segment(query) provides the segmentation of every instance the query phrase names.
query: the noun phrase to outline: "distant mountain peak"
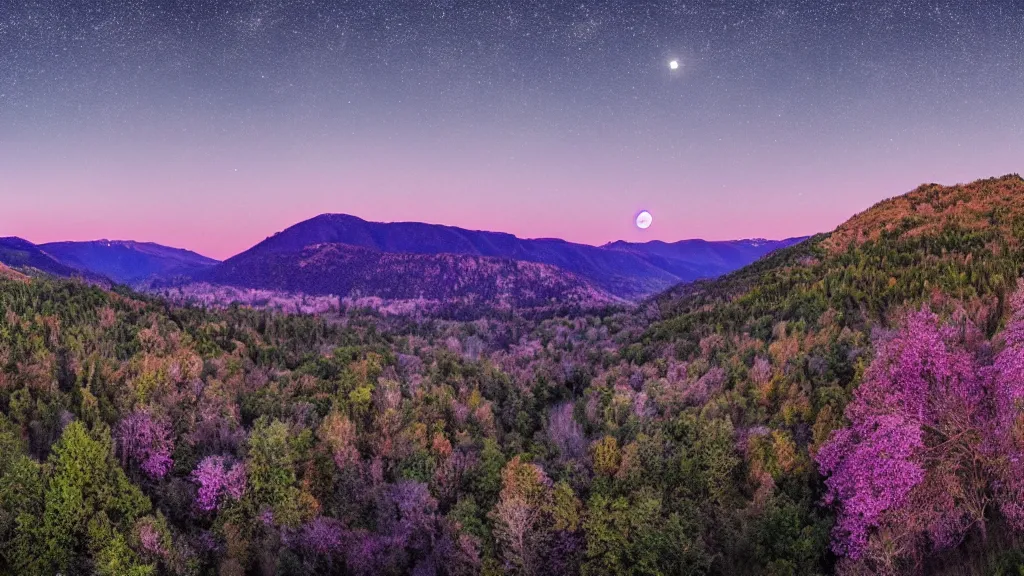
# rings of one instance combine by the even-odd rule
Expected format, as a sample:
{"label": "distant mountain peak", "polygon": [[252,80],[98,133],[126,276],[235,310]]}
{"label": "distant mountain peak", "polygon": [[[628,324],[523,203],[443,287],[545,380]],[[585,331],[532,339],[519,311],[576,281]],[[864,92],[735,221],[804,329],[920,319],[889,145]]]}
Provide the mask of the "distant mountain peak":
{"label": "distant mountain peak", "polygon": [[22,238],[15,236],[9,236],[7,237],[0,237],[0,241],[6,245],[12,247],[16,247],[31,248],[36,246],[34,244]]}
{"label": "distant mountain peak", "polygon": [[41,245],[42,249],[67,266],[103,275],[117,282],[125,284],[138,284],[157,279],[167,279],[177,277],[188,277],[216,265],[218,261],[187,250],[165,246],[150,242],[140,242],[132,240],[120,240],[101,239],[93,241],[73,242],[58,242]]}
{"label": "distant mountain peak", "polygon": [[33,274],[41,273],[63,277],[70,277],[81,276],[90,281],[102,283],[106,281],[104,277],[66,265],[31,242],[19,237],[2,237],[0,241],[0,263],[19,272]]}

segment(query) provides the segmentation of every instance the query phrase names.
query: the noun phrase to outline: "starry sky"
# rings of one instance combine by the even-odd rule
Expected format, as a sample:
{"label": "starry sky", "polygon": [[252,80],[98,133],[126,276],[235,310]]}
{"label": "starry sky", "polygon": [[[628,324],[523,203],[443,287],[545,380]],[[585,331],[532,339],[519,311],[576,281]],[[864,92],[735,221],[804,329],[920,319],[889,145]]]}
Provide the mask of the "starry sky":
{"label": "starry sky", "polygon": [[[223,259],[294,223],[324,212],[343,212],[378,221],[416,220],[598,244],[613,240],[784,237],[826,231],[876,202],[930,181],[948,184],[1024,171],[1024,3],[1020,0],[846,0],[714,0],[267,0],[0,0],[0,235],[19,235],[36,242],[109,238],[157,241]],[[632,224],[639,209],[651,210],[655,224],[643,232]]]}

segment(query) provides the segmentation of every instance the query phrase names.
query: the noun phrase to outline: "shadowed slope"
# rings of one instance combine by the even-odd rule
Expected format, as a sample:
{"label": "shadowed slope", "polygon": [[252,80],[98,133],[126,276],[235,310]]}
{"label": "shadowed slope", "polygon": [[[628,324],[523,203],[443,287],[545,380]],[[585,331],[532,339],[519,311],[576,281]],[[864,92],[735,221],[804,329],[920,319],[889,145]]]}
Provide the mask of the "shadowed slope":
{"label": "shadowed slope", "polygon": [[5,237],[0,239],[0,263],[4,264],[11,268],[24,272],[34,271],[64,277],[83,276],[83,272],[60,262],[46,253],[37,246],[26,240],[16,237]]}
{"label": "shadowed slope", "polygon": [[472,300],[504,306],[528,307],[547,304],[553,301],[563,302],[579,301],[610,302],[615,299],[574,276],[552,266],[506,259],[454,254],[409,254],[389,253],[336,243],[324,243],[306,247],[298,251],[261,254],[246,253],[226,261],[206,276],[210,281],[238,286],[302,292],[312,294],[371,295],[389,299]]}

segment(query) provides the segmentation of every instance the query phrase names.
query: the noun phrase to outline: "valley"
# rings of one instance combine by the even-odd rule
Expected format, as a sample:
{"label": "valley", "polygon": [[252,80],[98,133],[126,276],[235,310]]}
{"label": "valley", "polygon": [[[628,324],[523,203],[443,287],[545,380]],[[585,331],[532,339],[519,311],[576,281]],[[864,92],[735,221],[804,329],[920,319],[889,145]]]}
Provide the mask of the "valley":
{"label": "valley", "polygon": [[1011,175],[954,186],[925,185],[859,213],[834,231],[801,241],[587,246],[412,225],[396,228],[329,216],[287,230],[221,265],[203,261],[189,280],[141,291],[76,277],[45,248],[8,240],[0,284],[0,566],[11,573],[324,574],[1010,574],[1021,565],[1024,435],[1024,179]]}

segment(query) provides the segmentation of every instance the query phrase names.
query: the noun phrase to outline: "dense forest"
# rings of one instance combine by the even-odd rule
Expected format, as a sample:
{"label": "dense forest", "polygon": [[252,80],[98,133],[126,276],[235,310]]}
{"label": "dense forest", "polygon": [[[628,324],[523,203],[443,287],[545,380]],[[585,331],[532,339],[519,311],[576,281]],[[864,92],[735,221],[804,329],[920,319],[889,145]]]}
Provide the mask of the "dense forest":
{"label": "dense forest", "polygon": [[241,306],[198,308],[128,291],[0,271],[0,574],[413,574],[417,575],[522,574],[1023,574],[1024,563],[1024,179],[1009,176],[950,188],[929,185],[876,206],[828,234],[812,238],[722,278],[680,286],[638,306],[559,315],[506,312],[466,317],[390,314],[356,307],[314,315],[290,314]]}

